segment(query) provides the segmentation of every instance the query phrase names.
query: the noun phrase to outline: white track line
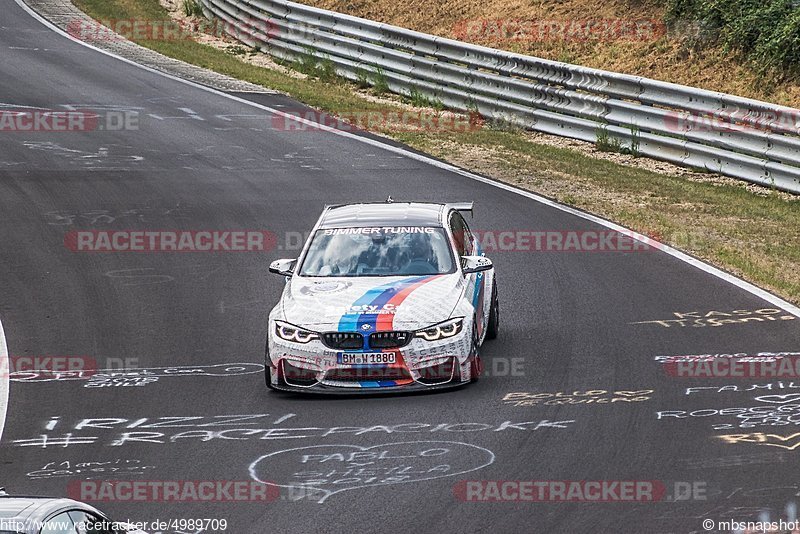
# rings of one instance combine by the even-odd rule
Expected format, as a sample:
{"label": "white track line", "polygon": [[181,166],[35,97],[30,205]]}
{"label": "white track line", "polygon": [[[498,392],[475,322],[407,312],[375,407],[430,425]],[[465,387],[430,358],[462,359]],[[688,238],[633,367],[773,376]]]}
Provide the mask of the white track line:
{"label": "white track line", "polygon": [[7,346],[1,321],[0,324],[0,441],[1,441],[5,424],[9,395],[9,379],[10,369]]}
{"label": "white track line", "polygon": [[101,53],[146,70],[206,91],[268,112],[278,116],[309,125],[336,135],[354,140],[440,168],[486,184],[518,194],[540,203],[587,220],[625,234],[636,240],[641,241],[697,268],[736,286],[800,318],[800,308],[758,287],[735,276],[667,245],[656,242],[649,237],[625,228],[617,224],[559,203],[535,194],[470,172],[441,161],[375,140],[343,131],[305,119],[208,87],[154,69],[93,46],[71,36],[42,17],[24,4],[23,0],[14,0],[26,11],[43,24],[62,36]]}

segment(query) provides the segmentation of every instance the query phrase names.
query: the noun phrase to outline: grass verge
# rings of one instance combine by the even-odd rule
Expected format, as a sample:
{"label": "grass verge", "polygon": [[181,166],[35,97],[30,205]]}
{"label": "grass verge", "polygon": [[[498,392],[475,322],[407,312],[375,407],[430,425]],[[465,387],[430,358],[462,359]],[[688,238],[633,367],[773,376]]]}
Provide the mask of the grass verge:
{"label": "grass verge", "polygon": [[[464,129],[429,128],[410,131],[384,121],[369,128],[460,166],[551,197],[625,225],[702,258],[778,294],[796,304],[800,304],[800,199],[780,192],[750,187],[734,180],[688,173],[676,168],[629,155],[603,153],[578,142],[554,139],[498,124]],[[138,40],[141,45],[186,62],[286,93],[310,106],[332,113],[409,111],[409,100],[422,104],[417,98],[377,97],[371,92],[331,75],[323,64],[323,74],[300,78],[279,70],[252,65],[240,54],[190,40],[170,41]],[[167,20],[171,14],[155,0],[73,0],[77,6],[96,19],[132,19]],[[380,82],[380,73],[365,73],[365,78]],[[447,113],[437,109],[428,110],[434,114]]]}

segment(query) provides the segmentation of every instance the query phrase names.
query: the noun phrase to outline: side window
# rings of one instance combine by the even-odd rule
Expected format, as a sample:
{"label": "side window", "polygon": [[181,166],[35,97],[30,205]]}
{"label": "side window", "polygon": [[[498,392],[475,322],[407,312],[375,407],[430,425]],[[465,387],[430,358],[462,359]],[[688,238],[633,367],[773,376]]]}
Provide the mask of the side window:
{"label": "side window", "polygon": [[466,243],[467,255],[474,255],[478,253],[475,246],[475,239],[468,225],[462,216],[459,214],[458,216],[462,223],[464,227],[466,236],[467,236]]}
{"label": "side window", "polygon": [[67,511],[63,512],[46,520],[38,534],[76,534],[74,523]]}
{"label": "side window", "polygon": [[78,534],[115,534],[110,523],[95,515],[81,510],[72,510],[69,513],[76,526],[76,530]]}
{"label": "side window", "polygon": [[450,228],[453,235],[456,247],[456,250],[459,256],[472,255],[473,253],[473,240],[472,235],[466,223],[461,215],[456,211],[452,211],[450,217]]}

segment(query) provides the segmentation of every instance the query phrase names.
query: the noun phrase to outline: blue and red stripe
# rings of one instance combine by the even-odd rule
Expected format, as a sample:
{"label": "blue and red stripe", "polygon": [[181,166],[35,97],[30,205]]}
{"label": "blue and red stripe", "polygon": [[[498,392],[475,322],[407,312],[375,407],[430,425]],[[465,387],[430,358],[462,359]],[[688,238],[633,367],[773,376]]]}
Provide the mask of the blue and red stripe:
{"label": "blue and red stripe", "polygon": [[[418,276],[378,286],[369,290],[356,301],[352,306],[375,306],[377,311],[384,310],[386,305],[392,305],[395,309],[400,306],[411,293],[423,285],[441,276],[439,274],[432,276]],[[365,334],[365,350],[369,350],[369,333],[380,331],[391,331],[394,327],[394,313],[366,313],[352,312],[342,316],[339,323],[339,332],[346,332],[358,331]],[[414,381],[410,379],[398,380],[360,381],[360,386],[366,388],[392,387],[409,383]],[[405,366],[401,353],[397,352],[398,360],[392,367]],[[368,329],[364,330],[362,325],[369,325]]]}
{"label": "blue and red stripe", "polygon": [[[388,304],[398,307],[413,291],[425,284],[439,277],[439,275],[433,276],[417,276],[378,286],[369,290],[354,303],[352,307],[372,306],[376,307],[376,311],[381,311]],[[340,332],[349,332],[354,331],[363,332],[390,331],[393,327],[394,313],[373,313],[351,312],[343,315],[339,322],[338,328]],[[369,325],[369,329],[364,329],[364,325]]]}

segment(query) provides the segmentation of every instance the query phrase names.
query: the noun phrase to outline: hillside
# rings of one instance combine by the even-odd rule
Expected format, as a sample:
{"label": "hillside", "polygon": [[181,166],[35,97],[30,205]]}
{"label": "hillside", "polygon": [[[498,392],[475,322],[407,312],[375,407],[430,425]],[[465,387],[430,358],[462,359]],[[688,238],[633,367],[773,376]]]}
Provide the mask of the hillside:
{"label": "hillside", "polygon": [[[759,99],[800,108],[800,80],[788,78],[776,68],[766,76],[755,73],[760,62],[746,58],[744,53],[727,50],[724,42],[712,42],[720,33],[715,29],[709,33],[707,24],[688,21],[688,17],[665,24],[666,3],[630,0],[611,0],[601,3],[585,0],[546,0],[535,2],[516,0],[408,0],[401,2],[393,0],[302,0],[306,4],[430,33],[550,59],[636,75]],[[586,34],[587,21],[596,21],[594,34]],[[745,21],[751,27],[759,22]],[[674,0],[685,12],[685,6]]]}

